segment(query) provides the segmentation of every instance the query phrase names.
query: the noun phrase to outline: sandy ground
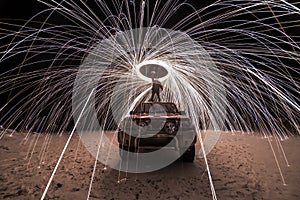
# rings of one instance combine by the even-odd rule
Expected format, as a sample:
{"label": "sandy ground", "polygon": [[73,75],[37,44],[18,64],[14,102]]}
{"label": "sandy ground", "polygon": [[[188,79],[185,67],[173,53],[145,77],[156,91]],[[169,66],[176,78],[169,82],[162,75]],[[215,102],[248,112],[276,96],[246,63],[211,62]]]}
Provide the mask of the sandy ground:
{"label": "sandy ground", "polygon": [[[268,140],[255,136],[237,133],[222,133],[217,145],[208,155],[208,160],[216,192],[218,199],[249,199],[296,200],[300,199],[300,141],[299,137],[291,138],[281,142],[287,156],[290,167],[287,167],[284,157],[276,143],[274,138],[271,138],[271,143],[277,155],[278,162],[282,169],[283,176],[287,184],[284,186]],[[105,169],[103,164],[97,163],[90,199],[107,199],[111,200],[126,199],[212,199],[206,168],[203,159],[197,158],[194,163],[185,163],[178,161],[165,168],[155,172],[140,174],[128,174],[109,168]],[[25,141],[26,134],[14,132],[7,130],[0,140],[0,199],[40,199],[62,150],[68,138],[68,135],[31,134]],[[95,159],[89,153],[81,142],[79,136],[74,135],[55,175],[45,199],[86,199],[89,187]],[[199,150],[199,143],[196,148]]]}

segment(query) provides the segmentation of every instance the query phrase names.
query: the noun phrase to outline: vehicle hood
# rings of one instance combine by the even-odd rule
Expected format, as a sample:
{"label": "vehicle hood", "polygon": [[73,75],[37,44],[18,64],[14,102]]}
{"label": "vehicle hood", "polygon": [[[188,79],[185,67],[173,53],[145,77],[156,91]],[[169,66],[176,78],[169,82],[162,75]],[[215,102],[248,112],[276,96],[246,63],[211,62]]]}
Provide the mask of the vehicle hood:
{"label": "vehicle hood", "polygon": [[136,119],[149,119],[154,118],[156,119],[158,118],[167,119],[165,118],[170,119],[185,119],[189,117],[185,115],[175,114],[170,113],[166,114],[165,113],[163,114],[134,114],[130,116],[131,118]]}

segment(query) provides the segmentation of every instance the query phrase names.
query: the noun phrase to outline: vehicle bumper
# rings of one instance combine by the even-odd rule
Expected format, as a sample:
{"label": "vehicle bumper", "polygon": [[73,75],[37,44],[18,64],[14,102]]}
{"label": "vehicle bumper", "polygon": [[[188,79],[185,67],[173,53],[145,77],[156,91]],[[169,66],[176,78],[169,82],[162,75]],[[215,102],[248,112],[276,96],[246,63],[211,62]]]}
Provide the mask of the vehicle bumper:
{"label": "vehicle bumper", "polygon": [[153,149],[160,147],[173,147],[176,149],[178,149],[183,146],[188,146],[192,145],[196,143],[196,139],[197,137],[195,132],[190,130],[188,131],[181,131],[175,135],[163,134],[158,133],[157,135],[148,134],[152,137],[147,137],[146,133],[140,138],[131,136],[121,131],[118,132],[118,141],[120,145],[130,147],[148,148],[153,147]]}

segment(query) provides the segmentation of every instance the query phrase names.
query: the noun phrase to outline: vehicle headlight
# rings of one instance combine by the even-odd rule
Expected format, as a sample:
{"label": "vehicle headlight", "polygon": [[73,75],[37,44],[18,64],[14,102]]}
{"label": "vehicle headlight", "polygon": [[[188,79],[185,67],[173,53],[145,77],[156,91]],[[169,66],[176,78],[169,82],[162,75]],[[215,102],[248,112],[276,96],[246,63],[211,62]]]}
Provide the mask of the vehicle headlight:
{"label": "vehicle headlight", "polygon": [[176,132],[177,128],[175,123],[170,121],[168,121],[167,123],[166,121],[164,128],[165,132],[167,132],[169,134],[174,134]]}

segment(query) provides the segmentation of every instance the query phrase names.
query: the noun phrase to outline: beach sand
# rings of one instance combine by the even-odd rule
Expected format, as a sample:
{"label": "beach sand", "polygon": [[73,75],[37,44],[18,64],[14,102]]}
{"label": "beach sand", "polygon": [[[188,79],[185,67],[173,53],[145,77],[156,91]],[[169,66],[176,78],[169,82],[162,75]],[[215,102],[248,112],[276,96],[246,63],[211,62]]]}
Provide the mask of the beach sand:
{"label": "beach sand", "polygon": [[[247,199],[296,200],[300,199],[300,141],[300,137],[291,137],[287,140],[281,141],[282,146],[286,154],[290,167],[287,166],[285,158],[276,142],[275,138],[262,138],[257,136],[239,133],[223,132],[215,147],[207,156],[216,194],[218,199]],[[111,200],[126,199],[205,199],[212,199],[211,191],[204,159],[197,157],[194,163],[184,163],[178,160],[169,166],[154,172],[138,174],[121,172],[108,167],[104,168],[103,164],[99,162],[97,164],[90,195],[90,199],[107,199]],[[2,131],[2,137],[0,141],[0,199],[40,199],[67,140],[69,135],[30,134],[15,132],[11,130]],[[87,199],[95,158],[90,154],[82,143],[78,135],[74,135],[71,140],[47,193],[45,199]],[[286,185],[284,185],[275,160],[271,146],[276,154]],[[200,147],[197,142],[196,153]]]}

